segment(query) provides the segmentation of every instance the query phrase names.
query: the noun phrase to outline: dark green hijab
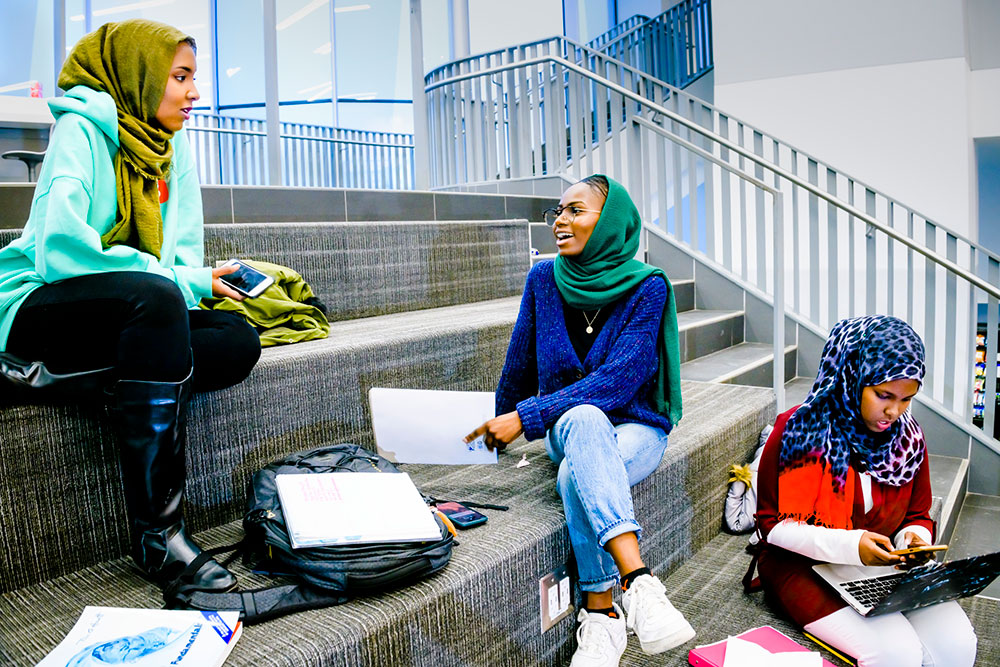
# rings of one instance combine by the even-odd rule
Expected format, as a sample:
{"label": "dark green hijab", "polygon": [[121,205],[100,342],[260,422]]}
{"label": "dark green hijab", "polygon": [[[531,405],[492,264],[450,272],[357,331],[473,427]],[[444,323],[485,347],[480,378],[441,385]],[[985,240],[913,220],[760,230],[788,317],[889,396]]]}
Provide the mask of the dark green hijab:
{"label": "dark green hijab", "polygon": [[654,409],[668,417],[674,427],[681,420],[682,411],[677,315],[675,300],[670,280],[662,270],[635,259],[639,246],[641,226],[640,214],[628,193],[621,184],[605,176],[609,186],[609,192],[591,236],[581,254],[576,257],[559,256],[555,259],[554,274],[557,287],[566,304],[576,309],[593,310],[618,300],[633,290],[651,275],[660,275],[666,284],[667,296],[662,317],[662,334],[658,340],[658,366],[652,398]]}

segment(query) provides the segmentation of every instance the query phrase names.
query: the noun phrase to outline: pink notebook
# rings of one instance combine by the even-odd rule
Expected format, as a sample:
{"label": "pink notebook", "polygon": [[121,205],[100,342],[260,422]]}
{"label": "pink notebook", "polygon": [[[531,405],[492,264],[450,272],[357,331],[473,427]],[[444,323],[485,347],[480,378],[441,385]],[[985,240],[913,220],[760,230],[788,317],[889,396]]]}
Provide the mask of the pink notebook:
{"label": "pink notebook", "polygon": [[[808,651],[810,650],[771,626],[763,626],[742,633],[736,636],[743,640],[755,643],[774,653],[781,652]],[[690,665],[700,667],[723,667],[726,650],[726,639],[712,644],[696,647],[690,650],[688,660]],[[825,659],[823,663],[824,667],[836,667]]]}

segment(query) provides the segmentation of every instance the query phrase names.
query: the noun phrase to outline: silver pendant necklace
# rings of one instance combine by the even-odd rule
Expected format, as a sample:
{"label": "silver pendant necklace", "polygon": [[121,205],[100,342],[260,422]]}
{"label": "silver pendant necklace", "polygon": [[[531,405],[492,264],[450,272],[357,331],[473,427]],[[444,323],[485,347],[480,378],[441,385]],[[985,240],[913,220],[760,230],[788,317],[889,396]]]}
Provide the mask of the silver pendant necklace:
{"label": "silver pendant necklace", "polygon": [[601,308],[599,308],[594,314],[593,318],[588,318],[585,311],[581,311],[586,322],[587,322],[586,333],[591,335],[593,332],[593,324],[596,320],[600,312]]}

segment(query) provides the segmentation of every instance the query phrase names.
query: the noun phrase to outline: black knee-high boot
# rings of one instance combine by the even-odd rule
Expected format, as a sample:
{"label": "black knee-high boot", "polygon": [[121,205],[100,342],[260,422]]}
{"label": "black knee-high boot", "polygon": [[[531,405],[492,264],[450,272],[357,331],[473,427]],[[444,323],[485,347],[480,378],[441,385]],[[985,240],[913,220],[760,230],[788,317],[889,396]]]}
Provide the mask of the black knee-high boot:
{"label": "black knee-high boot", "polygon": [[[120,380],[115,384],[113,410],[119,431],[126,506],[129,517],[133,558],[141,570],[157,584],[168,585],[202,550],[186,535],[182,515],[182,498],[186,476],[185,451],[185,405],[190,393],[190,375],[184,381],[175,383]],[[228,590],[236,584],[236,578],[214,560],[208,560],[191,578],[190,584],[199,589],[211,591]]]}

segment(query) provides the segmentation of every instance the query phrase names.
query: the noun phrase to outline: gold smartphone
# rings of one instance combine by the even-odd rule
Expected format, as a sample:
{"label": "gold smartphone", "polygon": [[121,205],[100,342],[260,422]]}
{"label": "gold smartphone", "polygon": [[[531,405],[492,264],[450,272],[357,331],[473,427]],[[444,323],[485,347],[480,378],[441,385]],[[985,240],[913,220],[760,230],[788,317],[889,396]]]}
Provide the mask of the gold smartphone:
{"label": "gold smartphone", "polygon": [[926,545],[891,551],[891,555],[906,555],[925,552],[930,552],[943,551],[948,549],[948,545],[939,544],[937,545]]}

